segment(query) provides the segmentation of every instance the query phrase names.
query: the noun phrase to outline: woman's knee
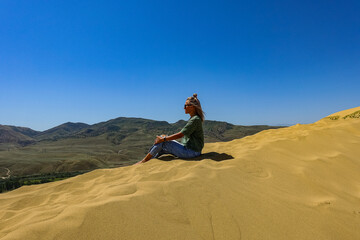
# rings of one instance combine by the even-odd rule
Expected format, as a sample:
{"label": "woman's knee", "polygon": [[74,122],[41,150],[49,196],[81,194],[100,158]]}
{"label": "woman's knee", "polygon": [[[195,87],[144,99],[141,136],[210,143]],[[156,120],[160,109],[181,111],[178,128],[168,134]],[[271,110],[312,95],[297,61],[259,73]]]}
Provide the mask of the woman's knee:
{"label": "woman's knee", "polygon": [[170,150],[170,152],[173,147],[171,147],[177,144],[173,142],[173,140],[170,141],[167,141],[155,144],[153,146],[151,149],[155,148],[155,149],[160,151],[162,150],[166,151],[165,152]]}
{"label": "woman's knee", "polygon": [[163,147],[161,146],[165,143],[163,142],[155,144],[151,147],[157,147],[158,148],[159,147]]}

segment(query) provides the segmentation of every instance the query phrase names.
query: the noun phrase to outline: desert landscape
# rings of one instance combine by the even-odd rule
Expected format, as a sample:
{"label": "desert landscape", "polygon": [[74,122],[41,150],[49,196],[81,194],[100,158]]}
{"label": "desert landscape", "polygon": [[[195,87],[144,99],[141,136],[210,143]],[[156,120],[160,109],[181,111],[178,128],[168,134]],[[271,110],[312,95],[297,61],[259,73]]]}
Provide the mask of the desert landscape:
{"label": "desert landscape", "polygon": [[232,156],[224,160],[213,158],[191,161],[166,157],[152,160],[143,164],[107,169],[100,169],[63,180],[39,185],[23,186],[15,190],[0,195],[0,240],[19,239],[187,239],[327,239],[360,239],[360,147],[360,106],[332,114],[312,124],[298,124],[284,128],[264,130],[257,134],[226,142],[205,143],[203,155],[210,152]]}
{"label": "desert landscape", "polygon": [[[141,159],[147,154],[149,148],[153,143],[155,136],[163,134],[171,134],[179,131],[186,123],[183,119],[171,124],[165,121],[156,121],[148,119],[121,117],[91,125],[80,123],[65,123],[45,131],[35,131],[29,128],[6,125],[0,125],[0,193],[13,190],[24,185],[40,184],[64,179],[97,169],[110,168],[132,165]],[[251,126],[232,125],[226,122],[204,120],[204,142],[222,142],[237,139],[257,133],[263,130],[284,127],[280,126],[255,125]],[[231,158],[230,156],[209,154],[217,159]],[[209,153],[199,158],[203,159],[208,157]]]}

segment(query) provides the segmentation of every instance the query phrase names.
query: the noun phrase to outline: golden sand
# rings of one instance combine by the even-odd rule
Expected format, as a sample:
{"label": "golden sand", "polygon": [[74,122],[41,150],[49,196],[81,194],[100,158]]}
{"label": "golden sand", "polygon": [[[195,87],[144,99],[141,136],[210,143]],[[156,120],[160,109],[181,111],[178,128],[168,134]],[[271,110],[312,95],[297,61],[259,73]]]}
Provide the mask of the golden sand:
{"label": "golden sand", "polygon": [[359,107],[330,115],[339,115],[335,121],[327,117],[315,123],[303,125],[298,124],[287,128],[267,130],[254,135],[228,142],[206,144],[203,153],[210,152],[224,153],[232,155],[234,159],[219,161],[208,159],[200,161],[186,161],[182,160],[164,161],[154,159],[144,164],[118,168],[97,170],[66,180],[39,185],[25,186],[11,192],[0,194],[0,239],[67,239],[72,240],[89,239],[206,239],[271,239],[275,240],[288,239],[346,239],[353,240],[360,239],[360,118],[342,118],[359,110]]}

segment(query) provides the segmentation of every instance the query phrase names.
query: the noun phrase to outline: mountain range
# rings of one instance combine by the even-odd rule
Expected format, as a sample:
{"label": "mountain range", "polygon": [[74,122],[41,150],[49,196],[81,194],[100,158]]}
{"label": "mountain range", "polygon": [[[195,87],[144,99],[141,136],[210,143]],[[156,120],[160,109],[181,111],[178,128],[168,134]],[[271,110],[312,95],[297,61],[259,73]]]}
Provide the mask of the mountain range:
{"label": "mountain range", "polygon": [[[51,172],[65,172],[130,165],[139,160],[146,154],[153,143],[156,135],[164,134],[170,135],[180,131],[186,124],[186,120],[180,120],[174,123],[169,123],[165,121],[158,121],[140,118],[134,118],[120,117],[91,125],[83,123],[76,123],[68,122],[44,131],[36,131],[29,128],[4,125],[0,125],[0,168],[7,168],[11,170],[12,176],[18,176]],[[248,126],[234,125],[226,122],[205,120],[203,124],[205,142],[222,142],[240,138],[257,133],[263,130],[284,127],[282,126],[276,126],[260,125]]]}

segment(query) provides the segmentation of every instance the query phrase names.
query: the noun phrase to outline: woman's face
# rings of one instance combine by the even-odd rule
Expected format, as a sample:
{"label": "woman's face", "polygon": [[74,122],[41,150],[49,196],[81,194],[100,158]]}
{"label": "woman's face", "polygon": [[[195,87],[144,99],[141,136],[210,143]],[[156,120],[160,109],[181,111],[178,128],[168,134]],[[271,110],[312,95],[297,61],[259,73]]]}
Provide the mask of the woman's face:
{"label": "woman's face", "polygon": [[185,103],[184,110],[185,108],[185,114],[189,114],[194,111],[194,106],[191,105],[189,100],[188,99]]}

